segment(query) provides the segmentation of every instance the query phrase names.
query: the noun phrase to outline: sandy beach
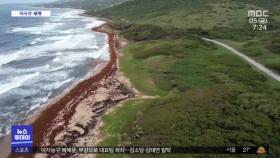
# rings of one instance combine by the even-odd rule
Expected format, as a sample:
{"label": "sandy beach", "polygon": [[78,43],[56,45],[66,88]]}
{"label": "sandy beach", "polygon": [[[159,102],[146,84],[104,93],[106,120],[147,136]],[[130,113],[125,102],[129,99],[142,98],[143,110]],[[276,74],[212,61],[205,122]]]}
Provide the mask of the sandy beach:
{"label": "sandy beach", "polygon": [[[59,96],[51,103],[37,113],[38,114],[26,121],[26,124],[31,124],[33,127],[33,146],[37,147],[46,146],[95,146],[99,141],[99,134],[98,128],[101,124],[100,116],[104,114],[108,108],[116,105],[120,102],[134,96],[134,94],[130,86],[118,70],[117,61],[117,50],[121,48],[121,44],[114,32],[106,28],[106,24],[91,30],[93,31],[107,34],[110,53],[110,61],[99,70],[97,74],[81,81],[76,85]],[[1,153],[8,154],[10,155],[7,157],[70,157],[75,155],[51,155],[53,156],[39,154],[22,156],[9,154],[10,153],[10,149],[9,135],[2,142],[3,147]],[[83,157],[82,155],[78,157]]]}

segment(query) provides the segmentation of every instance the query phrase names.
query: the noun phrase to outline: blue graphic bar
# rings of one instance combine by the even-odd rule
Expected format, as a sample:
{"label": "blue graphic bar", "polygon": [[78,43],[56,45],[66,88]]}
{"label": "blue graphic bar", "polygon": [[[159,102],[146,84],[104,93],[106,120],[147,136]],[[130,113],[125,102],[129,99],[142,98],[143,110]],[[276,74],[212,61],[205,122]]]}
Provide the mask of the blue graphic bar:
{"label": "blue graphic bar", "polygon": [[29,154],[33,153],[33,145],[32,130],[32,126],[28,125],[12,125],[11,130],[11,145],[12,153],[19,154]]}
{"label": "blue graphic bar", "polygon": [[26,141],[24,142],[11,142],[12,146],[14,144],[29,144],[34,142],[32,141]]}

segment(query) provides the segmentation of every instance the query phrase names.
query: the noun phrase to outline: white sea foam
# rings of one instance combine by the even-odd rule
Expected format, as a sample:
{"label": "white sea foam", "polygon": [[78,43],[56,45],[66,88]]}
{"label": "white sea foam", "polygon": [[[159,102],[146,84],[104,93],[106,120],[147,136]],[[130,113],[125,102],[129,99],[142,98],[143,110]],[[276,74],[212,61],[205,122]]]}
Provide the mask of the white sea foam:
{"label": "white sea foam", "polygon": [[37,67],[27,68],[17,69],[8,67],[6,68],[1,69],[0,74],[1,75],[8,75],[12,73],[15,74],[31,73],[38,72],[47,72],[49,70],[50,66],[50,64],[48,64],[43,66]]}
{"label": "white sea foam", "polygon": [[[86,77],[84,76],[74,76],[78,74],[72,71],[82,68],[79,65],[84,65],[86,60],[89,58],[94,58],[109,59],[109,49],[108,44],[104,44],[107,40],[105,40],[105,34],[95,33],[90,31],[91,28],[100,26],[105,23],[105,22],[92,18],[80,16],[79,14],[84,12],[81,10],[70,10],[63,13],[63,11],[54,12],[53,16],[46,22],[40,25],[38,23],[31,27],[24,25],[10,29],[10,32],[14,33],[35,34],[40,34],[40,38],[37,38],[30,42],[28,46],[22,48],[18,51],[0,55],[0,76],[2,77],[0,81],[0,94],[6,93],[0,96],[10,97],[17,96],[22,96],[19,101],[26,99],[23,106],[32,105],[28,111],[33,111],[39,108],[44,103],[50,99],[50,95],[45,94],[53,94],[54,91],[66,86],[67,83],[74,82],[78,80],[76,77]],[[48,63],[45,66],[25,68],[15,68],[9,65],[1,66],[12,61],[31,62],[34,60],[25,60],[23,59],[39,58]],[[18,121],[24,117],[20,112],[26,112],[26,109],[19,109],[23,107],[10,105],[11,107],[16,108],[21,111],[17,113],[13,112],[15,117],[11,121]],[[10,109],[4,112],[5,114],[9,114]],[[27,65],[32,66],[32,63],[26,63]],[[9,122],[4,122],[4,124],[9,124]],[[13,78],[8,76],[17,76]],[[42,59],[46,56],[46,60]],[[27,97],[25,96],[31,96],[32,98]]]}
{"label": "white sea foam", "polygon": [[30,107],[28,111],[29,112],[34,110],[35,109],[39,108],[41,104],[39,103],[40,104],[36,104]]}
{"label": "white sea foam", "polygon": [[49,98],[48,97],[44,97],[43,99],[42,97],[42,103],[37,103],[37,104],[31,106],[27,112],[30,112],[36,109],[40,108],[41,104],[44,102],[46,102]]}
{"label": "white sea foam", "polygon": [[63,25],[63,23],[49,23],[47,22],[42,25],[43,26],[29,27],[24,28],[22,27],[17,27],[13,29],[12,28],[12,32],[16,33],[17,32],[23,33],[38,34],[47,33],[51,31],[57,27]]}
{"label": "white sea foam", "polygon": [[108,61],[110,58],[109,48],[109,44],[107,44],[104,46],[96,52],[92,53],[92,57],[94,58],[98,58]]}
{"label": "white sea foam", "polygon": [[[49,91],[51,91],[59,88],[65,84],[70,82],[74,80],[75,79],[74,77],[68,78],[70,77],[66,78],[66,76],[63,80],[62,78],[58,80],[55,82],[49,84],[45,84],[40,87],[43,89]],[[50,76],[55,76],[53,75],[52,75]]]}
{"label": "white sea foam", "polygon": [[41,38],[37,38],[29,44],[31,44],[31,45],[35,44],[41,40]]}
{"label": "white sea foam", "polygon": [[[95,35],[93,34],[78,34],[74,35],[70,35],[61,37],[55,37],[56,39],[60,38],[62,40],[56,40],[55,42],[51,43],[46,43],[48,44],[30,46],[23,49],[19,52],[2,55],[0,53],[0,66],[4,64],[8,63],[16,59],[19,60],[29,59],[31,58],[42,57],[46,56],[47,57],[51,55],[58,56],[53,59],[53,62],[58,62],[64,57],[59,57],[66,54],[67,53],[64,52],[73,50],[74,53],[80,54],[81,51],[76,51],[74,50],[85,49],[98,49],[98,45],[97,47],[96,44],[95,39],[94,41]],[[52,52],[54,51],[58,53],[49,53],[50,49]]]}
{"label": "white sea foam", "polygon": [[42,103],[46,103],[44,102],[48,101],[48,100],[51,95],[51,91],[47,96],[40,98],[34,101],[36,102],[36,103],[30,107],[28,111],[26,112],[29,112],[39,108],[42,104]]}
{"label": "white sea foam", "polygon": [[95,35],[93,34],[78,34],[74,35],[70,35],[66,36],[65,37],[64,39],[54,43],[48,46],[56,50],[75,49],[87,48],[88,46],[93,44],[92,40],[93,41],[95,37]]}
{"label": "white sea foam", "polygon": [[99,49],[99,47],[95,45],[94,46],[90,46],[87,48],[92,49]]}
{"label": "white sea foam", "polygon": [[9,81],[4,82],[6,83],[1,83],[0,86],[0,94],[6,93],[8,91],[15,88],[19,87],[25,82],[39,75],[41,73],[37,72],[36,73],[20,76],[18,76],[9,80]]}
{"label": "white sea foam", "polygon": [[64,68],[66,66],[59,66],[61,67],[56,67],[51,69],[51,70],[48,71],[51,72],[52,72],[60,70]]}
{"label": "white sea foam", "polygon": [[[61,52],[66,50],[77,49],[81,49],[98,48],[94,39],[97,37],[93,34],[89,34],[83,33],[85,34],[76,34],[64,36],[57,36],[48,38],[47,40],[54,40],[54,42],[53,43],[49,43],[42,45],[28,47],[24,49],[26,53],[25,52],[25,56],[35,55],[35,53],[40,54],[43,52],[48,52],[49,50],[54,51]],[[41,53],[37,53],[37,52],[41,52]]]}
{"label": "white sea foam", "polygon": [[62,40],[66,37],[64,36],[50,36],[52,37],[48,37],[43,40],[45,41],[55,41]]}
{"label": "white sea foam", "polygon": [[61,60],[59,59],[61,58],[57,57],[53,59],[53,62],[59,62]]}
{"label": "white sea foam", "polygon": [[59,59],[62,60],[59,62],[64,63],[65,63],[64,65],[70,66],[70,64],[77,63],[79,64],[80,63],[85,60],[89,58],[93,58],[95,59],[99,58],[105,60],[109,60],[110,53],[109,55],[108,51],[109,53],[109,45],[104,45],[102,48],[97,51],[90,51],[92,50],[84,51],[74,52],[68,51],[62,56],[64,57]]}
{"label": "white sea foam", "polygon": [[62,30],[58,33],[63,34],[71,34],[80,33],[86,30],[83,29],[85,28],[76,28],[74,29]]}
{"label": "white sea foam", "polygon": [[62,55],[62,52],[57,52],[56,55]]}
{"label": "white sea foam", "polygon": [[38,43],[36,42],[38,41],[33,41],[29,43],[32,45]]}
{"label": "white sea foam", "polygon": [[69,19],[77,18],[81,18],[82,17],[78,14],[81,14],[85,11],[81,10],[72,10],[67,12],[66,12],[60,15],[56,18],[54,20]]}
{"label": "white sea foam", "polygon": [[14,53],[12,54],[7,54],[3,55],[5,54],[0,54],[0,66],[4,64],[8,63],[16,59],[19,55],[18,53]]}
{"label": "white sea foam", "polygon": [[85,48],[89,45],[92,44],[92,40],[93,40],[95,36],[94,35],[86,34],[78,34],[74,35],[70,35],[59,37],[55,37],[52,39],[57,39],[55,42],[37,46],[27,48],[28,50],[33,52],[34,50],[42,52],[43,51],[50,51],[48,50],[57,51],[63,51],[67,49],[78,49]]}
{"label": "white sea foam", "polygon": [[69,73],[71,72],[67,71],[55,71],[53,72],[48,73],[44,74],[46,73],[40,75],[40,80],[43,81],[57,82],[68,79],[69,77]]}
{"label": "white sea foam", "polygon": [[70,82],[76,78],[73,77],[71,78],[70,78],[66,80],[56,83],[55,84],[55,89],[59,88],[65,84]]}
{"label": "white sea foam", "polygon": [[106,23],[103,21],[97,20],[93,20],[93,22],[89,24],[85,24],[87,25],[85,26],[88,30],[89,29],[101,26],[102,25]]}
{"label": "white sea foam", "polygon": [[2,129],[4,131],[0,132],[0,138],[4,136],[9,134],[10,132],[10,126],[8,126]]}

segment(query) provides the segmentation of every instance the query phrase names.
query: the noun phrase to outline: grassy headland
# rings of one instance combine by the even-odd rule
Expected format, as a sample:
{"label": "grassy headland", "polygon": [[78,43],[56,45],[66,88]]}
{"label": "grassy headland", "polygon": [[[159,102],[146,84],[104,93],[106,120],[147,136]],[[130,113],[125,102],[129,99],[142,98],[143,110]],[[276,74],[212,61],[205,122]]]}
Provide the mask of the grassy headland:
{"label": "grassy headland", "polygon": [[[114,112],[103,117],[105,125],[102,129],[104,133],[104,141],[101,145],[133,145],[137,146],[146,145],[197,146],[254,145],[270,144],[273,158],[280,157],[280,84],[267,77],[235,55],[220,47],[204,41],[199,38],[204,37],[222,39],[243,52],[276,71],[280,70],[280,60],[278,36],[279,32],[279,11],[277,7],[280,3],[274,0],[270,0],[269,4],[259,0],[254,1],[246,0],[224,1],[200,0],[194,1],[174,0],[135,0],[98,12],[93,13],[113,20],[112,28],[119,30],[121,35],[132,41],[123,51],[124,55],[120,59],[120,68],[132,82],[136,88],[147,95],[159,96],[155,98],[130,100]],[[251,8],[269,8],[272,12],[270,31],[262,32],[253,32],[247,21],[247,10]],[[247,157],[257,157],[254,155],[161,155],[152,157]],[[129,157],[150,157],[153,155],[131,155]],[[115,157],[125,157],[125,155],[115,155]],[[107,155],[98,155],[103,158]]]}
{"label": "grassy headland", "polygon": [[73,8],[84,9],[94,11],[101,10],[105,8],[111,7],[118,4],[128,1],[129,0],[58,0],[60,1],[55,1],[51,3],[44,4],[45,7],[49,7],[64,8]]}
{"label": "grassy headland", "polygon": [[[124,29],[130,26],[129,35],[138,35],[136,34],[143,31],[145,32],[140,34],[145,37],[134,36],[133,40],[150,39],[144,33],[150,30],[156,32],[152,38],[163,37],[159,35],[176,29],[180,36],[188,36],[192,34],[218,39],[225,39],[229,41],[228,45],[233,43],[230,42],[240,42],[240,46],[239,49],[259,62],[276,71],[280,72],[280,62],[275,62],[280,60],[280,38],[280,3],[276,0],[270,0],[266,1],[262,0],[233,0],[221,0],[217,1],[211,0],[200,0],[192,1],[176,0],[172,1],[166,0],[136,0],[101,11],[97,13],[101,16],[107,17],[117,22],[123,30]],[[251,9],[269,9],[268,31],[253,31],[252,26],[248,21],[248,16],[247,12]]]}

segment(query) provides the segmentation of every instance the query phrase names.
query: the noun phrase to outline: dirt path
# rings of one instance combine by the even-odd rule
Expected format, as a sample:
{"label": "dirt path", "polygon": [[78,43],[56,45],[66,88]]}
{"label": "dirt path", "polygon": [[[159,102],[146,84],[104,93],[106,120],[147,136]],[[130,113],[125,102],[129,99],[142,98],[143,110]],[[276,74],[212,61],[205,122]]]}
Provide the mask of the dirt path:
{"label": "dirt path", "polygon": [[237,55],[246,61],[250,64],[252,65],[267,75],[271,77],[279,82],[280,82],[280,75],[267,68],[263,65],[261,64],[249,57],[228,45],[218,41],[206,38],[202,38],[203,40],[211,42],[221,46],[229,50],[233,53]]}

